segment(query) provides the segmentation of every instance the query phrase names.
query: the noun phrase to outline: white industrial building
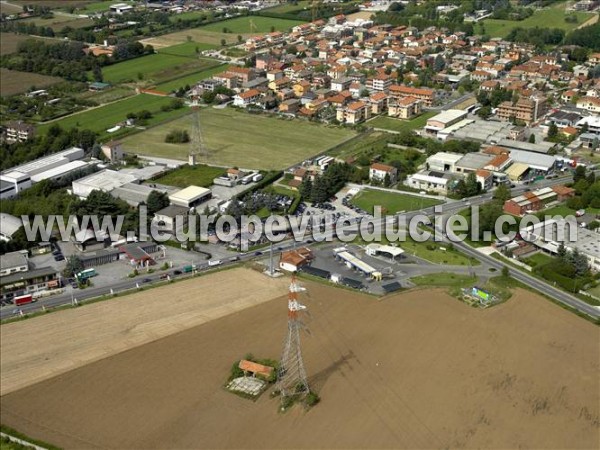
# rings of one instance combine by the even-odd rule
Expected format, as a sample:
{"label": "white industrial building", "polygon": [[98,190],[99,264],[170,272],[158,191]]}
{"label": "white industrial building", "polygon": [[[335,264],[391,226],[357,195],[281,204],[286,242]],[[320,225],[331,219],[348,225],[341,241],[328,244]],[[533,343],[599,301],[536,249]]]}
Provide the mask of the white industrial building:
{"label": "white industrial building", "polygon": [[514,163],[519,163],[526,164],[529,168],[543,172],[547,172],[551,170],[554,166],[556,162],[556,158],[554,156],[542,154],[538,154],[526,151],[516,150],[512,150],[510,153],[510,157]]}
{"label": "white industrial building", "polygon": [[437,177],[420,173],[410,175],[406,180],[404,184],[412,188],[420,190],[431,191],[443,194],[445,195],[448,191],[448,187],[451,180],[447,178]]}
{"label": "white industrial building", "polygon": [[114,189],[121,187],[126,184],[134,182],[138,179],[134,175],[106,169],[75,181],[72,184],[72,193],[77,196],[84,199],[87,198],[92,191],[97,190],[106,192],[110,192]]}
{"label": "white industrial building", "polygon": [[22,220],[19,218],[9,214],[5,213],[0,213],[0,239],[7,242],[11,240],[13,235],[17,232],[22,225]]}
{"label": "white industrial building", "polygon": [[74,172],[88,165],[80,160],[84,157],[84,150],[80,148],[74,147],[69,149],[46,156],[35,160],[12,168],[0,174],[0,198],[9,198],[13,197],[33,184],[47,179],[56,180],[67,174]]}
{"label": "white industrial building", "polygon": [[187,208],[192,208],[211,198],[212,193],[211,193],[210,189],[191,185],[168,196],[171,204]]}
{"label": "white industrial building", "polygon": [[462,159],[464,155],[455,153],[443,152],[439,152],[427,158],[426,163],[428,168],[435,171],[452,173],[456,172],[456,164]]}
{"label": "white industrial building", "polygon": [[[600,234],[599,232],[577,227],[577,222],[573,223],[564,219],[558,220],[551,219],[531,226],[521,230],[523,237],[529,240],[537,247],[549,253],[556,254],[561,242],[569,252],[577,249],[580,253],[585,255],[592,270],[596,272],[600,271]],[[570,234],[570,228],[576,235],[572,240]]]}

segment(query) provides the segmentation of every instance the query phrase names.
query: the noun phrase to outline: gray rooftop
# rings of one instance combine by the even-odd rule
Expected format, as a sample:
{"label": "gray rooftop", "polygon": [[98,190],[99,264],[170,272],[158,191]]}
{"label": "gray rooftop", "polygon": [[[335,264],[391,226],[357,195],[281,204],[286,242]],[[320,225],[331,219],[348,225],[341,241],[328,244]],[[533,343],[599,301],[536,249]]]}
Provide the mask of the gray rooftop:
{"label": "gray rooftop", "polygon": [[21,251],[15,251],[17,252],[12,252],[4,254],[5,255],[0,256],[0,270],[6,270],[12,268],[19,267],[24,265],[27,266],[28,262],[27,258]]}
{"label": "gray rooftop", "polygon": [[43,277],[56,274],[57,270],[51,267],[43,267],[29,270],[26,272],[19,272],[8,275],[1,278],[0,283],[1,285],[5,285],[19,281],[24,281],[32,279],[39,277]]}
{"label": "gray rooftop", "polygon": [[460,159],[456,164],[456,166],[473,170],[479,169],[487,165],[491,160],[495,158],[495,155],[491,155],[482,153],[468,153]]}
{"label": "gray rooftop", "polygon": [[554,165],[556,161],[555,157],[550,155],[538,154],[526,151],[516,150],[511,150],[510,155],[511,159],[515,162],[522,163],[526,164],[535,169],[544,170],[548,170]]}
{"label": "gray rooftop", "polygon": [[556,144],[549,142],[530,143],[528,142],[517,141],[509,139],[502,139],[497,142],[497,145],[505,147],[512,149],[544,154],[549,152]]}
{"label": "gray rooftop", "polygon": [[476,120],[453,132],[452,135],[455,139],[476,141],[489,143],[506,138],[512,126],[509,122],[486,121],[482,120]]}
{"label": "gray rooftop", "polygon": [[0,213],[0,235],[10,238],[22,225],[22,220],[19,218],[9,214],[5,213]]}

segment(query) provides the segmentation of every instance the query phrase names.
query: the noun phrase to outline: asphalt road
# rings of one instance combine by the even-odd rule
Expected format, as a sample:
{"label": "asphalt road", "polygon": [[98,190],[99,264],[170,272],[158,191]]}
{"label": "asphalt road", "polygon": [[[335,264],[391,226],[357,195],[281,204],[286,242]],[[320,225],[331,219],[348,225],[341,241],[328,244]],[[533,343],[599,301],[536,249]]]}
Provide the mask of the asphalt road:
{"label": "asphalt road", "polygon": [[[513,277],[561,303],[596,319],[600,318],[600,308],[592,306],[579,299],[540,280],[476,250],[464,242],[452,242],[455,247],[467,255],[473,257],[486,264],[497,269],[508,266]],[[69,287],[65,293],[42,299],[30,304],[18,308],[12,305],[0,308],[0,321],[21,314],[31,313],[46,308],[52,308],[63,305],[71,304],[74,298],[79,302],[105,295],[111,294],[111,287],[92,287],[81,290],[75,290]],[[166,272],[161,272],[116,282],[112,287],[112,292],[117,293],[142,287],[158,282],[165,282],[160,278]],[[489,201],[492,197],[493,193],[487,193],[480,196],[458,201],[452,201],[441,206],[441,212],[443,216],[448,216],[473,205],[480,205]],[[565,183],[572,181],[572,175],[568,175],[559,178],[543,180],[529,186],[519,186],[511,190],[513,195],[517,195],[529,189],[533,189]],[[259,257],[263,258],[268,252],[268,248],[262,251],[240,254],[236,260],[231,259],[224,259],[219,267],[253,259]],[[429,216],[434,214],[434,207],[414,211],[403,214],[408,221],[413,217],[420,214]],[[273,245],[279,251],[289,249],[301,243],[291,240],[287,240]],[[196,273],[210,269],[207,261],[203,260],[194,263]],[[168,272],[172,278],[189,278],[194,274],[173,275],[173,271],[181,268],[175,267]],[[356,223],[342,227],[346,232],[358,229]],[[436,229],[441,236],[442,241],[451,242],[443,236],[443,230],[436,225]],[[306,236],[301,244],[305,245],[312,243],[312,236]],[[324,237],[331,237],[332,233],[325,233]],[[380,224],[386,219],[381,219]]]}

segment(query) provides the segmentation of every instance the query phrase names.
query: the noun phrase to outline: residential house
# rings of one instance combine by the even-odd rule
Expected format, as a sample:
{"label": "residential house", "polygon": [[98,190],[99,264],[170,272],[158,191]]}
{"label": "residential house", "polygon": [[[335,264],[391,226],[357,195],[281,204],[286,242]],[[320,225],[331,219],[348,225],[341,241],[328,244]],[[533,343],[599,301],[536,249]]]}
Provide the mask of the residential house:
{"label": "residential house", "polygon": [[397,168],[387,165],[379,163],[375,163],[370,166],[369,173],[369,179],[383,182],[388,176],[391,185],[397,181]]}
{"label": "residential house", "polygon": [[9,143],[21,142],[25,142],[33,137],[35,130],[34,126],[21,121],[10,121],[6,123],[5,128],[6,141]]}
{"label": "residential house", "polygon": [[259,98],[261,94],[257,89],[251,89],[242,93],[241,93],[234,96],[233,101],[234,106],[244,107],[244,108],[251,104],[255,103]]}

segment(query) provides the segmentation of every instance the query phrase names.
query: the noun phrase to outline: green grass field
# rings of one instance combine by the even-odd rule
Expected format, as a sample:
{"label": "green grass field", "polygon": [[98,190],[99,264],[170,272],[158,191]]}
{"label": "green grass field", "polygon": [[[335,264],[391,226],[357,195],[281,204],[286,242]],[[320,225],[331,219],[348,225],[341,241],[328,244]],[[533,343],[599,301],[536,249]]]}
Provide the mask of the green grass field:
{"label": "green grass field", "polygon": [[[567,207],[567,206],[563,204],[543,211],[541,212],[545,215],[556,216],[556,215],[564,217],[570,215],[574,216],[577,211]],[[591,208],[589,207],[585,209],[586,213],[593,214],[600,214],[600,208]]]}
{"label": "green grass field", "polygon": [[[551,7],[540,10],[536,10],[533,15],[524,20],[519,21],[488,19],[483,20],[475,29],[476,33],[486,34],[492,37],[506,37],[513,29],[518,27],[525,28],[531,28],[535,27],[546,28],[558,28],[569,31],[577,27],[594,15],[592,13],[565,11],[565,2],[560,2]],[[570,23],[565,21],[566,15],[575,15],[579,20],[575,23]],[[483,31],[480,25],[483,24]]]}
{"label": "green grass field", "polygon": [[[42,125],[38,128],[38,132],[45,132],[52,124],[57,124],[66,129],[74,127],[78,127],[82,129],[89,129],[98,133],[102,136],[107,136],[106,130],[125,120],[128,113],[148,110],[153,113],[153,117],[148,120],[148,127],[166,120],[189,112],[188,108],[183,108],[166,112],[161,111],[161,106],[169,104],[173,99],[169,97],[162,97],[145,94],[140,94],[108,105],[92,109],[81,113],[75,114],[53,122]],[[118,132],[114,135],[122,135],[124,132]]]}
{"label": "green grass field", "polygon": [[194,41],[188,42],[158,49],[158,54],[165,54],[185,57],[196,58],[200,51],[212,49],[217,47],[211,44],[192,42]]}
{"label": "green grass field", "polygon": [[113,102],[128,97],[135,95],[135,90],[124,86],[115,86],[107,89],[103,91],[95,92],[85,91],[77,95],[79,99],[80,98],[93,101],[101,105],[102,104]]}
{"label": "green grass field", "polygon": [[[353,131],[336,127],[331,127],[295,120],[287,120],[241,112],[231,109],[206,108],[201,110],[200,114],[205,143],[209,150],[209,164],[261,169],[282,169],[306,158],[324,151],[334,145],[353,136]],[[125,147],[136,153],[173,159],[186,160],[189,146],[185,144],[167,144],[163,142],[167,133],[175,129],[190,129],[192,124],[190,117],[184,117],[147,130],[123,140]]]}
{"label": "green grass field", "polygon": [[[156,83],[163,82],[219,65],[217,61],[206,59],[198,59],[159,53],[141,57],[107,66],[102,69],[104,80],[113,84],[126,82],[130,81],[150,81]],[[142,79],[140,80],[139,75],[142,75]]]}
{"label": "green grass field", "polygon": [[270,32],[273,26],[277,31],[286,31],[297,25],[305,23],[301,21],[283,19],[279,19],[257,16],[249,16],[247,17],[239,17],[202,26],[200,28],[206,31],[221,32],[226,28],[232,33],[239,33],[243,34],[248,33],[266,33]]}
{"label": "green grass field", "polygon": [[372,214],[374,205],[381,205],[383,214],[393,214],[400,211],[411,211],[431,207],[443,203],[442,201],[405,194],[389,192],[372,189],[362,189],[357,195],[352,198],[351,203]]}
{"label": "green grass field", "polygon": [[540,252],[533,255],[527,258],[523,259],[523,262],[533,267],[538,267],[550,263],[556,259],[548,255]]}
{"label": "green grass field", "polygon": [[388,130],[401,132],[401,131],[418,129],[426,125],[428,119],[439,113],[435,111],[430,111],[424,113],[417,117],[409,120],[398,119],[387,116],[379,116],[367,122],[367,125],[376,128],[380,128]]}
{"label": "green grass field", "polygon": [[411,281],[418,286],[437,286],[460,287],[466,287],[477,282],[477,277],[473,277],[466,275],[455,274],[442,272],[443,273],[430,274],[411,278]]}
{"label": "green grass field", "polygon": [[218,73],[225,71],[230,66],[227,64],[220,64],[220,65],[181,77],[156,85],[155,89],[165,93],[169,93],[181,87],[188,85],[192,86],[193,85],[201,80],[209,78]]}
{"label": "green grass field", "polygon": [[587,292],[592,295],[599,299],[600,299],[600,285],[599,285],[595,287],[587,290],[586,292]]}
{"label": "green grass field", "polygon": [[185,165],[173,170],[153,181],[160,184],[184,188],[190,185],[209,187],[212,183],[213,179],[224,174],[225,170],[223,168],[207,166],[208,165],[199,165],[193,166]]}

